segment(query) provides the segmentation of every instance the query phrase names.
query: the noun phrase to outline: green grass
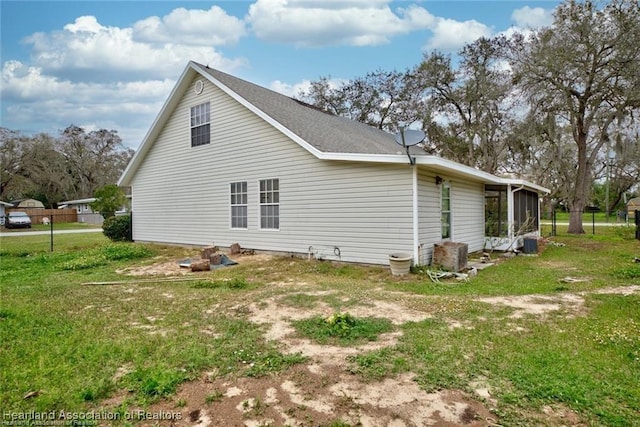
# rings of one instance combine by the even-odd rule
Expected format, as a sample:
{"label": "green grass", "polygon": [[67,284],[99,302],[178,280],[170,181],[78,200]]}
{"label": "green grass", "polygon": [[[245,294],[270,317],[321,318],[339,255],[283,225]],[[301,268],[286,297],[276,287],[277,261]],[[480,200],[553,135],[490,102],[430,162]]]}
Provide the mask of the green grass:
{"label": "green grass", "polygon": [[[497,415],[502,425],[544,425],[543,406],[560,406],[573,410],[586,425],[639,426],[640,389],[640,296],[588,293],[601,288],[639,284],[640,270],[632,258],[640,256],[640,245],[630,228],[598,227],[596,235],[561,235],[552,239],[566,246],[548,246],[539,257],[519,256],[482,271],[468,283],[452,281],[436,284],[421,275],[391,276],[387,268],[279,258],[260,264],[244,264],[207,273],[195,282],[165,282],[104,286],[82,286],[82,282],[123,280],[117,269],[188,257],[186,249],[149,245],[111,243],[100,233],[57,235],[54,253],[49,252],[48,236],[0,237],[0,407],[6,411],[88,411],[118,393],[127,392],[126,405],[147,405],[160,399],[171,399],[182,382],[200,378],[205,371],[218,378],[273,375],[306,360],[299,355],[283,355],[277,344],[263,339],[266,326],[249,321],[246,306],[273,297],[283,305],[313,310],[329,307],[335,312],[347,312],[353,305],[371,305],[372,299],[396,302],[431,315],[429,319],[394,327],[404,332],[397,345],[349,357],[349,370],[362,378],[376,380],[410,371],[425,390],[462,389],[473,395],[473,381],[482,378],[497,401]],[[312,318],[296,323],[299,333],[319,342],[355,347],[392,329],[390,323],[369,318],[337,318],[332,324],[323,317]],[[584,306],[575,312],[560,311],[511,319],[514,309],[477,301],[478,297],[534,294],[555,296],[583,292]],[[206,398],[209,403],[224,398],[216,389]],[[575,283],[560,283],[565,276],[585,279]],[[30,391],[42,391],[36,398],[22,399]]]}
{"label": "green grass", "polygon": [[[80,230],[101,228],[101,225],[82,223],[54,222],[53,227],[54,231],[57,230]],[[1,231],[5,232],[32,231],[50,231],[52,225],[37,224],[33,224],[31,228],[27,229],[23,228],[13,229],[7,229],[3,226]]]}
{"label": "green grass", "polygon": [[302,336],[309,338],[321,344],[335,344],[344,346],[355,345],[377,340],[378,336],[382,333],[388,332],[392,330],[392,326],[390,321],[386,319],[369,317],[365,318],[357,318],[347,313],[334,313],[328,317],[316,316],[310,318],[292,322],[292,324]]}
{"label": "green grass", "polygon": [[[225,286],[196,288],[183,283],[166,283],[108,286],[82,286],[81,282],[123,280],[114,270],[137,263],[145,263],[152,256],[172,254],[178,259],[185,254],[174,253],[182,249],[109,242],[100,233],[59,235],[59,249],[51,254],[42,248],[41,236],[2,238],[0,282],[1,287],[0,328],[3,343],[0,370],[3,374],[0,407],[16,411],[87,410],[87,402],[96,402],[123,388],[134,392],[133,403],[145,404],[172,394],[181,382],[198,377],[204,369],[216,371],[221,375],[241,375],[257,377],[276,372],[304,360],[300,355],[284,355],[262,338],[262,328],[244,319],[218,313],[214,308],[219,302],[239,297],[239,293],[246,292],[244,280],[230,277]],[[31,391],[43,391],[37,398],[24,400],[22,396]]]}

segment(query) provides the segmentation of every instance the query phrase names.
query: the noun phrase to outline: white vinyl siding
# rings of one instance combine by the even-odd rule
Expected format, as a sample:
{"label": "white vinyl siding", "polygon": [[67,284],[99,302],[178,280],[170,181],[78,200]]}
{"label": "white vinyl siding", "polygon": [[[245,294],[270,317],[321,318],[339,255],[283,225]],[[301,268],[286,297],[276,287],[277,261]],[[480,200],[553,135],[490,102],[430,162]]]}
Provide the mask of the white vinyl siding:
{"label": "white vinyl siding", "polygon": [[456,181],[452,180],[452,241],[466,243],[469,245],[469,252],[481,251],[484,247],[484,184],[479,182],[474,182],[466,180],[462,180]]}
{"label": "white vinyl siding", "polygon": [[230,218],[231,228],[238,229],[246,229],[248,226],[247,213],[248,205],[247,182],[243,181],[244,182],[236,182],[230,183]]}
{"label": "white vinyl siding", "polygon": [[445,181],[449,181],[451,188],[451,239],[446,240],[469,244],[469,252],[482,251],[484,244],[484,184],[480,182],[473,182],[466,178],[458,178],[454,176],[448,176],[442,172],[436,173],[427,169],[419,169],[419,235],[422,255],[420,263],[428,265],[431,261],[434,244],[442,242],[441,199],[440,185],[436,185],[436,176]]}
{"label": "white vinyl siding", "polygon": [[[202,95],[194,95],[193,84],[188,87],[145,156],[132,180],[132,205],[135,240],[179,244],[229,246],[236,242],[247,248],[287,253],[317,253],[345,261],[388,265],[388,254],[395,252],[413,253],[412,215],[412,167],[407,164],[391,164],[319,160],[206,80]],[[439,191],[434,182],[435,174],[421,167],[419,173],[420,239],[427,257],[434,242],[440,241]],[[465,238],[475,241],[471,225],[457,222],[478,220],[480,249],[483,241],[483,222],[484,190],[481,184],[477,185],[479,203],[462,208],[456,205],[457,201],[474,196],[475,186],[451,179],[456,198],[452,199],[454,240]],[[190,129],[183,112],[203,102],[210,102],[211,139],[217,143],[202,146],[197,150],[183,150],[190,139]],[[268,232],[260,229],[260,180],[276,177],[279,181],[279,232]],[[247,229],[230,228],[229,183],[247,181]]]}

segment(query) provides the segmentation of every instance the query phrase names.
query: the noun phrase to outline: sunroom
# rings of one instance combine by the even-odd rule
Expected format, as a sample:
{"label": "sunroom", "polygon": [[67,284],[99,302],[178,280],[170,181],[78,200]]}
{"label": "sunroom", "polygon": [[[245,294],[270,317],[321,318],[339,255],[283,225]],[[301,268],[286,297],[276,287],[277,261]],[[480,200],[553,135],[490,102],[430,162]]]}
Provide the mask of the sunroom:
{"label": "sunroom", "polygon": [[506,184],[485,184],[485,250],[512,251],[524,247],[524,237],[538,237],[540,233],[540,198],[542,194],[550,193],[548,189],[519,180],[508,180]]}

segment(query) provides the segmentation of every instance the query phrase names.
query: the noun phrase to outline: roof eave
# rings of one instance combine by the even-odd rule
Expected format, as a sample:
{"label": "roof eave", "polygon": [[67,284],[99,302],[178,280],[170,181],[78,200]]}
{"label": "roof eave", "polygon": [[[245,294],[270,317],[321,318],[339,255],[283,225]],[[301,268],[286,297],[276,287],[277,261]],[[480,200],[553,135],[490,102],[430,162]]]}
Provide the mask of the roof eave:
{"label": "roof eave", "polygon": [[551,190],[547,188],[525,180],[520,179],[506,178],[501,178],[504,184],[508,185],[517,186],[523,187],[528,189],[533,190],[539,193],[550,194]]}
{"label": "roof eave", "polygon": [[[133,176],[177,105],[180,101],[182,95],[196,74],[205,78],[235,100],[284,134],[318,159],[325,160],[350,161],[401,164],[410,164],[406,154],[374,154],[323,152],[244,98],[207,72],[200,64],[190,61],[184,70],[139,147],[118,181],[118,186],[130,186]],[[453,161],[430,155],[415,155],[416,165],[428,166],[485,183],[496,184],[507,184],[524,185],[534,190],[550,193],[549,189],[521,180],[508,180]]]}
{"label": "roof eave", "polygon": [[80,199],[64,201],[60,202],[62,204],[84,204],[91,203],[97,200],[95,199],[97,198],[87,198],[83,199]]}

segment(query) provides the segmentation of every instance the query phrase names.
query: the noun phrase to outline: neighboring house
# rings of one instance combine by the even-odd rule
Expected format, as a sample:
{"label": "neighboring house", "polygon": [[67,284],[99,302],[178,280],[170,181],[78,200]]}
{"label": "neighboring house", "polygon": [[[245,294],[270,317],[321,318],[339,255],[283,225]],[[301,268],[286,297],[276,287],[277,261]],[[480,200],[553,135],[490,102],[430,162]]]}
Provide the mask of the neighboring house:
{"label": "neighboring house", "polygon": [[6,208],[10,208],[14,206],[10,203],[8,203],[0,201],[0,225],[4,225],[6,212]]}
{"label": "neighboring house", "polygon": [[84,199],[80,199],[67,201],[64,201],[58,204],[58,209],[71,208],[76,209],[77,215],[77,221],[81,223],[94,224],[100,225],[103,223],[104,219],[100,213],[93,212],[90,204],[96,200],[95,198],[88,198]]}
{"label": "neighboring house", "polygon": [[35,209],[44,209],[45,207],[43,203],[37,200],[33,199],[22,199],[18,200],[11,201],[12,208]]}
{"label": "neighboring house", "polygon": [[628,222],[634,223],[635,219],[635,212],[636,210],[640,211],[640,197],[636,197],[638,198],[633,198],[628,201],[627,206],[627,216]]}
{"label": "neighboring house", "polygon": [[[414,149],[415,165],[411,165],[405,151],[395,143],[393,135],[345,118],[331,115],[291,98],[191,61],[187,66],[119,182],[119,186],[132,186],[133,240],[176,244],[229,246],[234,242],[251,249],[308,255],[351,262],[387,264],[389,253],[403,252],[411,254],[416,264],[429,264],[434,244],[448,240],[468,244],[469,252],[485,248],[485,227],[499,238],[492,246],[509,245],[515,238],[514,234],[529,214],[534,235],[539,231],[539,194],[548,190],[525,181],[502,178]],[[492,224],[485,224],[485,206],[496,208],[488,209]]]}

